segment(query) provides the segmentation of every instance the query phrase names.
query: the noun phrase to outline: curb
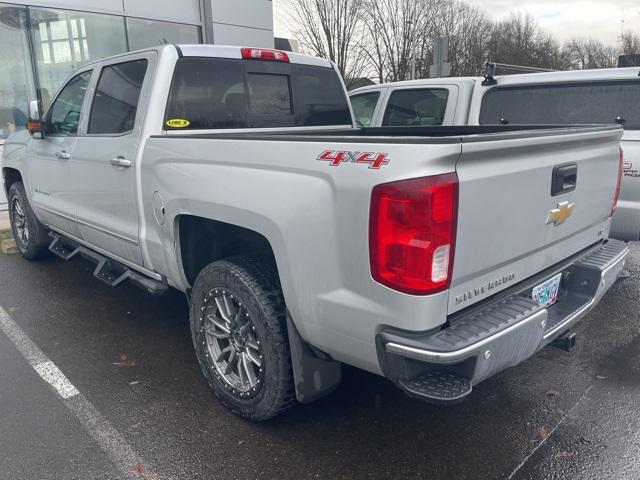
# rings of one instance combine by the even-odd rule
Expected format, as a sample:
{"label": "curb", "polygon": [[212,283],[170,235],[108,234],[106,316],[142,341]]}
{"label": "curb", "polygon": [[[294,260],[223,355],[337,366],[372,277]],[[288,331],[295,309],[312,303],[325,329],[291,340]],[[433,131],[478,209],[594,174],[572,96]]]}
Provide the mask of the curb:
{"label": "curb", "polygon": [[[12,238],[8,238],[3,240],[0,242],[0,250],[2,253],[7,255],[12,254],[18,253],[18,250],[14,239]],[[0,231],[0,234],[4,233],[6,231]]]}
{"label": "curb", "polygon": [[8,211],[0,211],[0,252],[4,254],[10,254],[17,253],[18,251],[15,243],[10,225]]}
{"label": "curb", "polygon": [[7,211],[0,211],[0,235],[2,235],[6,236],[7,234],[11,235],[11,228],[10,223],[9,216]]}

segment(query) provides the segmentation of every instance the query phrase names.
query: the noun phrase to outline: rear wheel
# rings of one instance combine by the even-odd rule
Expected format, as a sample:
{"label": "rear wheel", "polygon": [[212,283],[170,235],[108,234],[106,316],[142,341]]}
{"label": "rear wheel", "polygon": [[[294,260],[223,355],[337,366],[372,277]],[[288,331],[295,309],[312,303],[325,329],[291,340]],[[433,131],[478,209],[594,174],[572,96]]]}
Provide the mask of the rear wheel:
{"label": "rear wheel", "polygon": [[36,217],[28,201],[24,186],[21,181],[12,184],[9,190],[9,200],[8,198],[10,220],[13,234],[17,246],[23,257],[29,260],[35,260],[41,258],[48,253],[48,246],[50,242],[47,229]]}
{"label": "rear wheel", "polygon": [[293,377],[286,325],[284,301],[275,266],[271,260],[257,256],[239,256],[226,260],[215,262],[204,268],[196,280],[192,294],[190,318],[193,341],[201,368],[211,388],[224,405],[243,417],[258,421],[268,419],[284,411],[295,403]]}

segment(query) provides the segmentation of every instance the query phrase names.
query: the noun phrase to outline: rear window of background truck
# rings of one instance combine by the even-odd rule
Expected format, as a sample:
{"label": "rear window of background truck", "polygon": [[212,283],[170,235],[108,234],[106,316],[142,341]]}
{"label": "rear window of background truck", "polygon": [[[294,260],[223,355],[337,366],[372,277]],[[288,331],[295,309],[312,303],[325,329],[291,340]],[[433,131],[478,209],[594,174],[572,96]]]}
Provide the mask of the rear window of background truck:
{"label": "rear window of background truck", "polygon": [[621,123],[625,129],[636,130],[640,129],[640,80],[628,80],[626,81],[611,81],[494,87],[486,92],[483,98],[480,115],[480,124],[605,124]]}

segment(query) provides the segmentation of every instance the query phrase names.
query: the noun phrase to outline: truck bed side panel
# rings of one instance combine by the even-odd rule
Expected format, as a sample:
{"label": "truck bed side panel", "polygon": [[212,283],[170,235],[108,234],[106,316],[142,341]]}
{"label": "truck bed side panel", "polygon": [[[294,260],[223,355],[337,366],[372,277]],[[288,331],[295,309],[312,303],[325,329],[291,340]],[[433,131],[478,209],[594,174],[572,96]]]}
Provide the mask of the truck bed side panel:
{"label": "truck bed side panel", "polygon": [[[396,143],[356,144],[332,141],[331,137],[311,142],[261,141],[179,137],[149,138],[145,148],[142,169],[144,219],[150,232],[147,248],[156,263],[153,268],[169,276],[170,282],[182,289],[187,287],[183,274],[174,267],[181,264],[174,245],[178,244],[176,224],[180,215],[188,214],[229,223],[256,231],[268,239],[274,251],[288,308],[302,336],[338,359],[379,374],[379,369],[374,341],[378,324],[386,324],[409,330],[427,330],[438,326],[444,321],[448,296],[446,292],[427,297],[400,294],[375,282],[370,275],[368,244],[369,203],[372,188],[378,184],[397,180],[452,172],[461,150],[460,142],[421,145]],[[325,150],[387,152],[390,162],[379,169],[368,168],[367,164],[345,163],[335,167],[317,157]],[[152,199],[155,191],[162,195],[166,209],[165,226],[158,225],[154,217]]]}

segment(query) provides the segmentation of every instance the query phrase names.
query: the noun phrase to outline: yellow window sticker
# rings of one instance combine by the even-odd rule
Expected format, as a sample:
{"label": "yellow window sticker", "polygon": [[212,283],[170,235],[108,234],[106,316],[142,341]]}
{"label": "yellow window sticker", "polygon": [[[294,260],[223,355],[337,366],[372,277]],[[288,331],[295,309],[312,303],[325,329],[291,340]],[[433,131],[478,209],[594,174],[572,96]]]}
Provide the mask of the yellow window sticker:
{"label": "yellow window sticker", "polygon": [[189,121],[185,119],[181,119],[177,118],[178,119],[170,119],[166,121],[166,125],[173,128],[184,128],[190,125]]}

